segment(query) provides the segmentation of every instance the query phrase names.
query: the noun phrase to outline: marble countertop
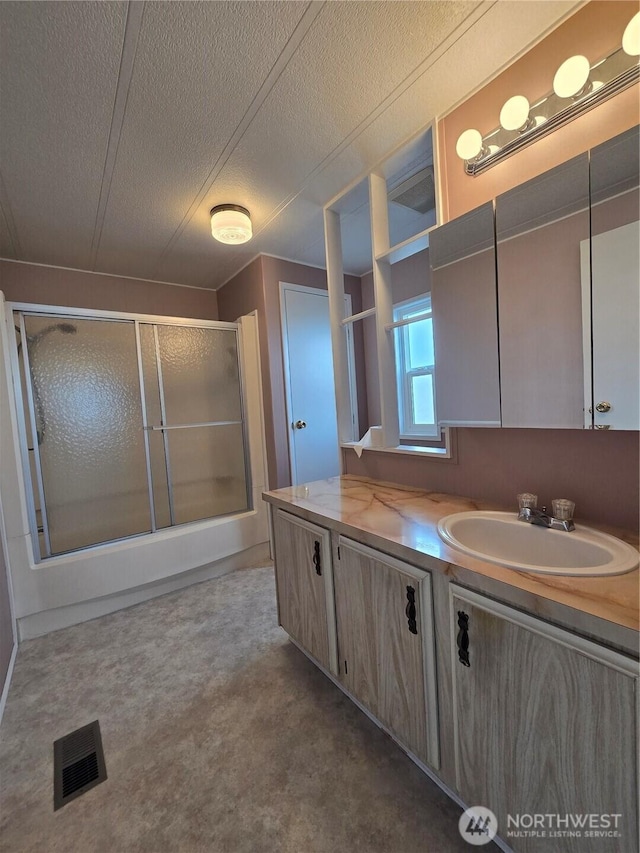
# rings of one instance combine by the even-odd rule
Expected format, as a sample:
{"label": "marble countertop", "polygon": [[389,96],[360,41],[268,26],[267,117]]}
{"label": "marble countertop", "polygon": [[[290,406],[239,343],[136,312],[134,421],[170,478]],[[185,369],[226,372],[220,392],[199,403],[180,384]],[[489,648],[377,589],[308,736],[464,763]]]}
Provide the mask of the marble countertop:
{"label": "marble countertop", "polygon": [[[294,511],[311,521],[330,526],[342,533],[421,567],[441,571],[462,582],[469,581],[471,571],[480,579],[499,582],[527,594],[524,607],[553,618],[553,613],[535,603],[553,602],[626,629],[625,646],[637,649],[637,637],[629,638],[628,629],[637,632],[640,626],[639,609],[640,573],[638,569],[622,575],[584,578],[517,571],[473,558],[449,546],[440,539],[436,528],[439,519],[451,513],[477,509],[492,510],[500,507],[464,498],[347,475],[304,485],[265,492],[264,499],[277,506]],[[637,540],[622,531],[601,527],[605,531],[621,538],[637,547]]]}

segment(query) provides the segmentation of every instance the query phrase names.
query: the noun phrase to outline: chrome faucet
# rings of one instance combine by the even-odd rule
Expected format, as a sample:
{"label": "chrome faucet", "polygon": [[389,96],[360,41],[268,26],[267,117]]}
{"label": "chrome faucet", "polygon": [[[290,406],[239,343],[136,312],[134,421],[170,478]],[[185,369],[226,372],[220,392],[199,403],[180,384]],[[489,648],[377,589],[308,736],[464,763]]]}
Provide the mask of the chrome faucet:
{"label": "chrome faucet", "polygon": [[519,507],[518,519],[528,523],[553,529],[563,530],[569,532],[576,528],[573,520],[574,502],[564,499],[556,499],[552,500],[553,514],[548,513],[545,505],[539,510],[537,504],[537,496],[530,493],[525,493],[517,495]]}

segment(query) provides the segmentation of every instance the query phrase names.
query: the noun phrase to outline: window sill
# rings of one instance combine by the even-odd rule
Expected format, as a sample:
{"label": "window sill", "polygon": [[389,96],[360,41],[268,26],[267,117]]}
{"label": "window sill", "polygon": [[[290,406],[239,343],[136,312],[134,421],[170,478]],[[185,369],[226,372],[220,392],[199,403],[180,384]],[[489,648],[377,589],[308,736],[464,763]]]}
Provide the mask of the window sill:
{"label": "window sill", "polygon": [[[435,460],[457,461],[456,445],[455,438],[455,431],[448,428],[443,429],[444,447],[429,447],[414,445],[405,445],[386,447],[365,446],[360,449],[364,452],[390,453],[392,454],[418,456],[424,457]],[[347,449],[359,449],[359,443],[355,442],[342,442],[340,448]]]}

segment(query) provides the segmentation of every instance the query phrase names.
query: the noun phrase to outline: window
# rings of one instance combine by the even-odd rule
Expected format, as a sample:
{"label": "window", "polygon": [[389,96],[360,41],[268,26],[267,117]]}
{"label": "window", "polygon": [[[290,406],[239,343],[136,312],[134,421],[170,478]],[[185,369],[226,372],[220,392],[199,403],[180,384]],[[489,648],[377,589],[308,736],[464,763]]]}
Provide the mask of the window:
{"label": "window", "polygon": [[439,434],[436,418],[434,369],[435,369],[433,327],[430,295],[426,294],[416,299],[409,300],[394,306],[394,323],[403,323],[395,329],[396,362],[400,429],[401,438],[420,436],[435,436]]}

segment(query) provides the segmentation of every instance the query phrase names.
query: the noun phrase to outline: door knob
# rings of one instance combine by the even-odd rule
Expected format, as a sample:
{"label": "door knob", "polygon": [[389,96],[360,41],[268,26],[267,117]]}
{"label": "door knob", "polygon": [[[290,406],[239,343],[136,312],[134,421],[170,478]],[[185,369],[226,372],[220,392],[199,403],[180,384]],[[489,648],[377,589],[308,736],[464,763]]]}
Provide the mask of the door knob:
{"label": "door knob", "polygon": [[611,409],[611,405],[609,402],[603,401],[596,405],[596,411],[600,413],[608,413]]}
{"label": "door knob", "polygon": [[299,429],[303,429],[307,426],[306,422],[302,420],[299,420],[292,424],[292,428]]}

